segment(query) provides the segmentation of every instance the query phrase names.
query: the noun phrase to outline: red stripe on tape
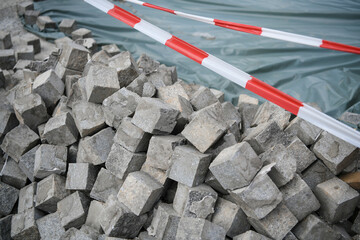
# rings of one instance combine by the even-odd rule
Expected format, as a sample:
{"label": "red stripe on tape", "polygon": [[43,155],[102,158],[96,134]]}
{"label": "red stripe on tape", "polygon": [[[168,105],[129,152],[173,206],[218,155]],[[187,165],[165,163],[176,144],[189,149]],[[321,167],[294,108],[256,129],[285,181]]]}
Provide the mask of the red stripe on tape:
{"label": "red stripe on tape", "polygon": [[303,106],[302,102],[286,94],[266,83],[261,81],[258,79],[254,77],[252,77],[252,79],[248,81],[245,88],[272,102],[277,105],[283,108],[296,115],[298,114],[299,108]]}
{"label": "red stripe on tape", "polygon": [[262,33],[262,28],[260,27],[250,25],[242,24],[226,21],[215,19],[214,18],[214,22],[216,26],[218,26],[235,30],[249,33],[259,35]]}
{"label": "red stripe on tape", "polygon": [[114,4],[114,8],[109,10],[107,13],[112,16],[121,21],[132,27],[133,27],[142,20],[138,17],[117,6],[115,5]]}
{"label": "red stripe on tape", "polygon": [[360,54],[360,48],[358,47],[348,45],[334,42],[329,41],[325,40],[322,40],[322,44],[319,46],[322,48],[326,48],[335,50],[348,52],[358,54]]}
{"label": "red stripe on tape", "polygon": [[147,3],[144,3],[143,6],[144,6],[160,10],[170,13],[175,14],[175,11],[167,8],[165,8],[151,4]]}
{"label": "red stripe on tape", "polygon": [[184,55],[200,64],[202,63],[203,59],[204,59],[209,56],[209,54],[202,50],[178,38],[174,36],[172,36],[172,38],[166,41],[165,45]]}

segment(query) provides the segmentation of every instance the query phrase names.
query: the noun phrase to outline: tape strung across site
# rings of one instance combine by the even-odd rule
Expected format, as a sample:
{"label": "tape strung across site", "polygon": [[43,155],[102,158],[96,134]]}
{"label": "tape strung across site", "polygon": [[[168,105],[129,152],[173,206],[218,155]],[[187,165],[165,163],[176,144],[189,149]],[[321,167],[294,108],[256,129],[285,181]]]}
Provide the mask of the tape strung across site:
{"label": "tape strung across site", "polygon": [[179,11],[169,9],[151,4],[137,0],[123,0],[121,1],[130,2],[139,5],[170,13],[181,17],[190,19],[214,25],[221,27],[252,34],[287,41],[317,47],[358,54],[360,54],[360,48],[353,46],[334,42],[312,37],[280,31],[272,29],[259,27],[255,26],[226,21],[190,14]]}
{"label": "tape strung across site", "polygon": [[285,109],[305,120],[360,148],[360,133],[344,124],[306,104],[290,96],[231,65],[212,55],[178,38],[150,23],[105,0],[83,0],[88,3],[148,36],[178,52],[211,70],[241,86]]}

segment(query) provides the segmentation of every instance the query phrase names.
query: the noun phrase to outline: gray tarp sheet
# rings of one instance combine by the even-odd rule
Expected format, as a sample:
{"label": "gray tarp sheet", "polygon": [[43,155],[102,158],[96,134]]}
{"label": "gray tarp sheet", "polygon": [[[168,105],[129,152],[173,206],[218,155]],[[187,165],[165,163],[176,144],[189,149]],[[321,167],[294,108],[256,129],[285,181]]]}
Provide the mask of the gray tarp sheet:
{"label": "gray tarp sheet", "polygon": [[[360,113],[360,55],[340,52],[281,41],[226,29],[182,18],[166,13],[128,3],[115,2],[120,6],[146,20],[204,50],[220,58],[304,102],[316,102],[327,114],[337,117],[346,110]],[[360,0],[329,0],[325,1],[305,0],[299,1],[269,0],[229,0],[225,1],[215,0],[177,0],[171,1],[149,0],[150,3],[185,12],[214,18],[291,32],[356,46],[360,47]],[[81,0],[48,0],[36,3],[35,7],[40,10],[42,14],[50,16],[54,20],[59,22],[64,18],[76,19],[79,27],[84,27],[93,31],[93,35],[99,44],[115,43],[124,49],[128,49],[137,58],[141,53],[145,53],[159,61],[168,65],[176,65],[179,77],[189,82],[193,82],[224,91],[227,99],[235,103],[238,94],[250,92],[223,78],[171,49],[166,47],[89,5]],[[38,33],[36,27],[26,26],[38,34],[51,39],[61,36],[61,33]]]}

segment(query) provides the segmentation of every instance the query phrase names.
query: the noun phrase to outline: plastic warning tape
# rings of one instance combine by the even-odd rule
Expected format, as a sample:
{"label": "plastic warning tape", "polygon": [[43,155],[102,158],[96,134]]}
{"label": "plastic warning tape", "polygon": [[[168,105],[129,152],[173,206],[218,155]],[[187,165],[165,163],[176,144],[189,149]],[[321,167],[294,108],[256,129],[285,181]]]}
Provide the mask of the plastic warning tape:
{"label": "plastic warning tape", "polygon": [[290,96],[231,65],[212,55],[186,42],[148,22],[105,0],[84,0],[88,3],[132,27],[161,43],[169,47],[209,69],[245,88],[266,99],[287,110],[305,120],[360,148],[360,133],[344,124],[306,104]]}
{"label": "plastic warning tape", "polygon": [[243,32],[286,41],[317,47],[358,54],[360,54],[360,48],[353,46],[339,43],[302,35],[266,28],[243,24],[211,18],[204,17],[173,10],[162,7],[144,2],[137,0],[122,0],[124,1],[155,9],[159,10],[190,19],[214,25],[221,27]]}

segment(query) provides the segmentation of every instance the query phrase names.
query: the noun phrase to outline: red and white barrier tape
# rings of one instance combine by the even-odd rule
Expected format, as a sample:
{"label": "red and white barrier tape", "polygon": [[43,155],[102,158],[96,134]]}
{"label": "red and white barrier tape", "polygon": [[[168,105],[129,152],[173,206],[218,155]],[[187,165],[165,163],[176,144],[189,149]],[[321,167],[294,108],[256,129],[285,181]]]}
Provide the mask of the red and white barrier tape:
{"label": "red and white barrier tape", "polygon": [[265,83],[233,66],[210,54],[178,38],[150,23],[105,0],[84,0],[88,3],[145,34],[159,42],[169,47],[213,71],[243,87],[272,102],[311,123],[360,148],[360,133],[333,118],[298,100]]}
{"label": "red and white barrier tape", "polygon": [[358,54],[360,54],[360,48],[353,46],[330,41],[325,40],[317,38],[296,34],[265,28],[249,25],[209,18],[173,10],[151,4],[137,0],[122,0],[124,1],[151,8],[159,10],[190,19],[230,29],[262,36],[282,40],[317,47]]}

